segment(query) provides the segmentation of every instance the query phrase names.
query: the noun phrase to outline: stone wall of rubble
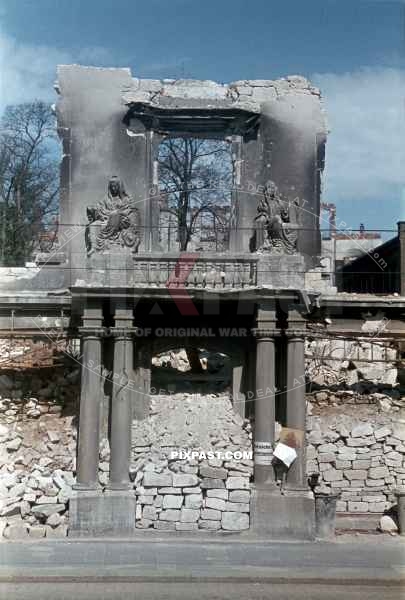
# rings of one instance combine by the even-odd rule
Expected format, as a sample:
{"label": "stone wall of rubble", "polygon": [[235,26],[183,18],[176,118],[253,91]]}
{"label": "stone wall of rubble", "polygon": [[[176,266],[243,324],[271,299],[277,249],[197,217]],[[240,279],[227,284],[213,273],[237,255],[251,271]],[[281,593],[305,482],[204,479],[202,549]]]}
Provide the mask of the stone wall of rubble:
{"label": "stone wall of rubble", "polygon": [[[136,527],[190,531],[200,529],[238,531],[249,527],[250,484],[253,465],[250,459],[226,459],[225,452],[251,451],[251,424],[237,415],[225,395],[176,394],[168,396],[152,396],[150,417],[134,422],[131,470],[130,474],[137,499]],[[67,532],[69,503],[75,478],[76,433],[79,392],[79,368],[61,367],[17,372],[0,372],[0,533],[10,538],[23,537],[64,536]],[[398,389],[387,384],[385,392],[373,391],[377,386],[369,383],[370,389],[359,392],[346,385],[314,391],[308,394],[308,473],[320,473],[320,485],[341,494],[337,509],[342,512],[381,513],[394,503],[393,488],[405,484],[405,400]],[[99,479],[102,486],[108,483],[109,457],[108,441],[101,442]],[[206,452],[192,459],[176,457],[170,453],[181,450]]]}
{"label": "stone wall of rubble", "polygon": [[[235,413],[228,397],[214,394],[209,395],[178,394],[171,396],[153,396],[150,418],[133,424],[133,452],[132,471],[137,499],[136,527],[186,531],[199,530],[212,530],[241,531],[249,528],[250,494],[250,482],[254,462],[242,453],[252,453],[250,423]],[[194,457],[180,458],[172,454],[183,450],[200,454]]]}
{"label": "stone wall of rubble", "polygon": [[79,387],[79,368],[52,368],[1,372],[0,377],[0,533],[9,538],[24,537],[53,537],[66,535],[68,522],[68,504],[74,481],[76,442],[76,427]]}
{"label": "stone wall of rubble", "polygon": [[359,394],[351,390],[341,391],[319,391],[308,395],[307,448],[307,473],[320,473],[320,486],[341,495],[337,507],[338,512],[361,513],[382,513],[393,505],[395,499],[392,492],[395,487],[405,485],[405,396],[402,400],[399,392],[387,394],[377,392],[366,394]]}

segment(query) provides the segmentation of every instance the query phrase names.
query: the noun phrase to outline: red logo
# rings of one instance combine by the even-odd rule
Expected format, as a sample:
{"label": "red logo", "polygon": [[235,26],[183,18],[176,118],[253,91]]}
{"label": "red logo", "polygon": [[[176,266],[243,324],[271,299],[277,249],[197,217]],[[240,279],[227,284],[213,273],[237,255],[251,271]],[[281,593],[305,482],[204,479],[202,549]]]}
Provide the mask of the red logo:
{"label": "red logo", "polygon": [[186,289],[185,284],[199,255],[198,253],[182,253],[178,260],[165,285],[179,310],[180,314],[187,316],[198,316],[198,311]]}

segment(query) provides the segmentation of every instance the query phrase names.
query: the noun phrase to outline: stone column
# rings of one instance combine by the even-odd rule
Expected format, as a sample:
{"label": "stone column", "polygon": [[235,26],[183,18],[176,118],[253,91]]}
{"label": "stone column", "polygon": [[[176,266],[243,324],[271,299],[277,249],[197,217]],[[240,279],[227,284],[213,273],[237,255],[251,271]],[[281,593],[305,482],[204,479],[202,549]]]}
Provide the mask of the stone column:
{"label": "stone column", "polygon": [[98,476],[99,456],[100,422],[100,407],[103,396],[102,383],[102,367],[101,344],[104,331],[102,327],[102,308],[89,307],[84,309],[83,326],[79,330],[82,340],[82,356],[81,389],[77,456],[77,483],[74,489],[83,490],[94,490],[99,488]]}
{"label": "stone column", "polygon": [[256,332],[257,339],[256,354],[256,375],[255,408],[254,453],[254,479],[256,484],[263,484],[274,485],[275,481],[272,463],[273,456],[275,424],[275,350],[274,331],[258,330]]}
{"label": "stone column", "polygon": [[306,476],[306,461],[305,444],[306,422],[305,371],[305,339],[304,322],[302,319],[293,321],[294,313],[289,319],[288,329],[286,330],[287,340],[287,397],[286,424],[287,428],[292,429],[291,435],[291,439],[294,443],[298,456],[289,469],[287,476],[287,487],[294,489],[307,489]]}
{"label": "stone column", "polygon": [[108,489],[115,490],[125,490],[130,488],[129,473],[129,468],[131,448],[132,412],[132,402],[134,383],[131,378],[133,374],[133,334],[134,330],[132,326],[133,318],[132,311],[124,308],[117,308],[114,316],[115,326],[111,331],[114,341],[113,386],[111,408],[110,453],[110,477]]}
{"label": "stone column", "polygon": [[242,380],[244,375],[244,371],[246,368],[243,364],[239,364],[232,368],[232,389],[233,407],[236,413],[237,413],[243,418],[245,418],[246,401],[244,392],[242,390]]}

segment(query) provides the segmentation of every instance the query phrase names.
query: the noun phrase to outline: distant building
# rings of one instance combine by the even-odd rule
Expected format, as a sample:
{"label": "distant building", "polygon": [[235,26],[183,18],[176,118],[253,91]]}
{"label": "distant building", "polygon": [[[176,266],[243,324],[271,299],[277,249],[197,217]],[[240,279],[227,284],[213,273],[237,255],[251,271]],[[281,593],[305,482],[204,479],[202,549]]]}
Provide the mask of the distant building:
{"label": "distant building", "polygon": [[384,294],[390,294],[397,293],[405,296],[405,222],[399,222],[397,236],[380,245],[371,247],[369,251],[356,258],[346,261],[337,271],[336,283],[339,291],[363,293]]}

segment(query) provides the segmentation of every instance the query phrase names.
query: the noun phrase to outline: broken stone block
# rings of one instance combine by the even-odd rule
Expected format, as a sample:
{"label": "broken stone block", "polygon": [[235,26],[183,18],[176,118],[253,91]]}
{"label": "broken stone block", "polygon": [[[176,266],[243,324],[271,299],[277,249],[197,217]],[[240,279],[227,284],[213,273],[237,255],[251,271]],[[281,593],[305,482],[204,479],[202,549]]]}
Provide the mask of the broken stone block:
{"label": "broken stone block", "polygon": [[185,494],[195,494],[200,493],[200,488],[199,486],[195,486],[193,487],[189,487],[183,488],[182,493]]}
{"label": "broken stone block", "polygon": [[380,480],[366,479],[366,483],[365,481],[366,486],[376,488],[384,488],[385,484],[384,478]]}
{"label": "broken stone block", "polygon": [[54,496],[49,496],[43,495],[36,499],[36,501],[37,503],[42,505],[43,504],[56,504],[58,503],[58,499],[56,495]]}
{"label": "broken stone block", "polygon": [[331,443],[326,443],[328,444],[321,444],[318,448],[318,452],[321,453],[328,453],[334,455],[334,454],[337,450],[338,449],[336,445]]}
{"label": "broken stone block", "polygon": [[182,494],[182,492],[181,488],[171,487],[162,487],[164,488],[159,488],[158,492],[162,495],[169,494],[173,494],[178,495]]}
{"label": "broken stone block", "polygon": [[227,470],[223,468],[216,468],[207,466],[203,466],[201,467],[200,468],[200,476],[204,478],[222,479],[226,479],[228,474]]}
{"label": "broken stone block", "polygon": [[67,536],[68,531],[68,527],[65,525],[61,525],[55,528],[52,527],[48,525],[46,525],[46,537],[49,538],[63,538]]}
{"label": "broken stone block", "polygon": [[368,510],[368,503],[360,501],[356,502],[357,501],[349,501],[348,504],[348,511],[351,512],[367,512]]}
{"label": "broken stone block", "polygon": [[217,498],[211,498],[207,497],[205,501],[205,507],[221,511],[225,510],[226,503],[225,500]]}
{"label": "broken stone block", "polygon": [[338,500],[336,503],[336,511],[339,512],[346,512],[347,508],[347,503],[346,501]]}
{"label": "broken stone block", "polygon": [[335,464],[335,468],[339,470],[350,469],[352,465],[352,463],[351,461],[341,460],[337,460]]}
{"label": "broken stone block", "polygon": [[365,470],[359,470],[351,469],[353,470],[348,470],[344,471],[344,476],[349,480],[365,480],[367,477],[367,471]]}
{"label": "broken stone block", "polygon": [[3,508],[0,512],[0,516],[3,517],[8,517],[20,514],[20,505],[19,500],[18,502],[9,504],[9,505]]}
{"label": "broken stone block", "polygon": [[331,468],[323,472],[322,476],[325,481],[330,482],[334,482],[339,481],[343,479],[343,472],[335,469]]}
{"label": "broken stone block", "polygon": [[200,484],[201,489],[218,489],[225,488],[225,484],[223,480],[217,479],[203,479]]}
{"label": "broken stone block", "polygon": [[159,474],[154,472],[145,472],[143,480],[143,486],[148,487],[171,487],[172,483],[173,477],[171,473],[163,473]]}
{"label": "broken stone block", "polygon": [[199,519],[200,515],[200,510],[198,509],[184,508],[184,506],[181,510],[180,520],[182,523],[186,523],[195,522]]}
{"label": "broken stone block", "polygon": [[359,438],[363,437],[370,436],[373,434],[373,429],[370,423],[364,422],[356,425],[352,428],[351,432],[351,436],[354,438]]}
{"label": "broken stone block", "polygon": [[221,523],[224,530],[234,531],[238,531],[245,530],[249,528],[249,515],[244,513],[234,512],[222,512],[222,518]]}
{"label": "broken stone block", "polygon": [[178,509],[182,506],[183,502],[183,496],[181,495],[164,495],[163,498],[163,509]]}
{"label": "broken stone block", "polygon": [[161,521],[180,521],[180,518],[181,510],[169,509],[167,510],[162,510],[159,517]]}
{"label": "broken stone block", "polygon": [[214,530],[219,530],[221,527],[221,521],[219,520],[199,520],[198,525],[199,529]]}
{"label": "broken stone block", "polygon": [[142,495],[138,497],[138,502],[143,505],[150,505],[154,504],[154,496],[150,495]]}
{"label": "broken stone block", "polygon": [[157,511],[156,507],[148,505],[145,505],[142,512],[142,517],[149,520],[154,521],[157,519]]}
{"label": "broken stone block", "polygon": [[230,492],[229,493],[229,502],[248,503],[250,500],[250,491],[240,490],[234,490]]}
{"label": "broken stone block", "polygon": [[6,449],[11,452],[13,452],[17,451],[20,447],[22,443],[22,439],[18,437],[17,437],[12,440],[6,443]]}
{"label": "broken stone block", "polygon": [[202,505],[202,494],[190,494],[185,497],[185,506],[186,508],[195,509],[199,509]]}
{"label": "broken stone block", "polygon": [[359,448],[373,445],[375,442],[375,438],[374,436],[370,436],[366,438],[359,437],[357,438],[348,438],[346,442],[349,447],[355,447]]}
{"label": "broken stone block", "polygon": [[219,510],[215,510],[206,508],[201,509],[201,516],[200,514],[201,519],[210,520],[214,521],[215,520],[220,520],[221,518],[221,513]]}
{"label": "broken stone block", "polygon": [[390,474],[389,469],[385,466],[376,466],[378,467],[373,467],[369,469],[368,474],[369,478],[372,479],[380,479],[385,478],[390,476]]}
{"label": "broken stone block", "polygon": [[177,525],[173,522],[171,522],[159,520],[160,521],[155,521],[153,524],[154,528],[158,530],[170,531],[174,531],[175,529],[175,525]]}
{"label": "broken stone block", "polygon": [[[56,443],[60,441],[60,433],[56,431],[52,431],[50,429],[47,433],[49,439],[51,443]],[[57,408],[59,408],[58,406]]]}
{"label": "broken stone block", "polygon": [[43,526],[30,526],[29,529],[29,536],[30,538],[39,539],[45,537],[46,532],[46,528]]}
{"label": "broken stone block", "polygon": [[338,452],[337,458],[340,460],[344,460],[351,461],[356,459],[356,452],[353,448],[349,448],[345,446],[341,446],[343,447],[339,447]]}
{"label": "broken stone block", "polygon": [[352,466],[354,470],[356,470],[369,469],[371,466],[371,459],[365,460],[360,459],[358,460],[353,461]]}
{"label": "broken stone block", "polygon": [[26,524],[22,523],[13,523],[8,525],[3,534],[7,539],[13,540],[17,540],[24,539],[28,537],[28,528]]}
{"label": "broken stone block", "polygon": [[320,454],[318,459],[319,463],[327,463],[334,462],[336,459],[336,455],[333,453],[322,453],[324,454]]}
{"label": "broken stone block", "polygon": [[63,519],[60,514],[56,512],[56,513],[51,514],[48,518],[47,517],[46,524],[53,528],[58,527],[63,521]]}
{"label": "broken stone block", "polygon": [[10,488],[8,495],[11,497],[21,498],[24,495],[26,487],[25,483],[20,483]]}
{"label": "broken stone block", "polygon": [[228,490],[232,490],[236,489],[241,490],[250,488],[250,483],[248,478],[240,477],[229,477],[226,481],[226,487]]}
{"label": "broken stone block", "polygon": [[32,513],[39,518],[44,518],[44,519],[48,518],[51,514],[56,513],[61,513],[66,510],[66,506],[63,504],[44,504],[42,505],[38,505],[31,508]]}
{"label": "broken stone block", "polygon": [[225,510],[231,512],[241,512],[248,513],[250,509],[250,504],[242,503],[228,502],[227,501]]}
{"label": "broken stone block", "polygon": [[391,428],[387,426],[385,426],[375,429],[374,434],[376,440],[380,440],[386,437],[391,435]]}
{"label": "broken stone block", "polygon": [[385,509],[386,505],[386,504],[385,500],[384,502],[369,502],[368,505],[368,511],[374,513],[383,513]]}
{"label": "broken stone block", "polygon": [[173,487],[190,487],[198,485],[199,480],[197,476],[193,474],[188,474],[174,473],[173,476]]}
{"label": "broken stone block", "polygon": [[195,522],[181,522],[175,524],[175,529],[178,531],[193,531],[198,530],[198,524]]}

